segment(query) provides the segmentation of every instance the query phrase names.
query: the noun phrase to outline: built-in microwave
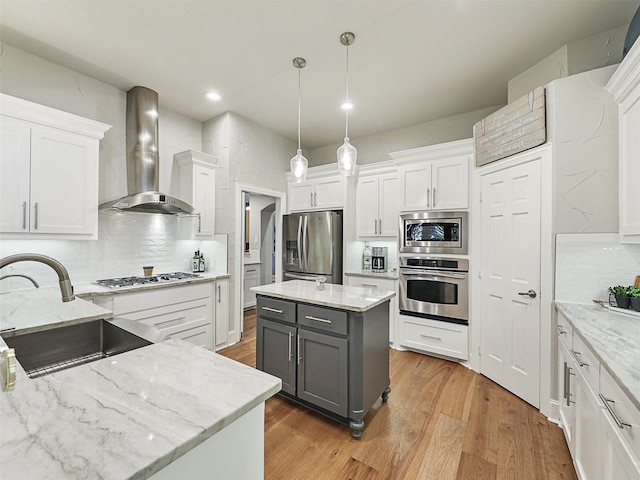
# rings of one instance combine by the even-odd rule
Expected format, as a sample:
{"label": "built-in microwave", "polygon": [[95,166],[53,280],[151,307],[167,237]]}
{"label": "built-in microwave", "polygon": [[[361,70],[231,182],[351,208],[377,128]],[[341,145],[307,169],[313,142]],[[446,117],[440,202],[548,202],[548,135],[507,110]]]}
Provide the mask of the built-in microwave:
{"label": "built-in microwave", "polygon": [[399,253],[450,254],[468,254],[468,212],[428,212],[403,213],[399,218]]}

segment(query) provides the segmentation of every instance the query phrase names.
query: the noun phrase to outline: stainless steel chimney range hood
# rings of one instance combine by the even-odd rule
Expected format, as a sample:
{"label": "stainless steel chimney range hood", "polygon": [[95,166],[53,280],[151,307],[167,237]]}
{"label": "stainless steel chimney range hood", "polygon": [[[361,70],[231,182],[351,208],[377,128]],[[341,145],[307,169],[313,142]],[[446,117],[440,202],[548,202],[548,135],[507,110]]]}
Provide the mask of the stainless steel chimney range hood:
{"label": "stainless steel chimney range hood", "polygon": [[128,195],[117,200],[104,203],[100,205],[99,209],[111,209],[136,212],[181,215],[198,215],[197,211],[186,202],[163,193],[159,192],[159,159],[158,136],[158,93],[152,90],[141,86],[136,86],[127,92],[126,117],[126,141],[127,187]]}

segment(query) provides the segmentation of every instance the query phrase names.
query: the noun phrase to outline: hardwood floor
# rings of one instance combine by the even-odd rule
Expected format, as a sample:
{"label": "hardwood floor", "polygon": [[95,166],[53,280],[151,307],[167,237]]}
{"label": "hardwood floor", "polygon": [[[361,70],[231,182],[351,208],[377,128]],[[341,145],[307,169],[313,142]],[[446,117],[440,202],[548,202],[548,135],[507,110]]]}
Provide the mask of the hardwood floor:
{"label": "hardwood floor", "polygon": [[[348,428],[277,396],[266,401],[265,426],[265,479],[351,479],[516,480],[577,479],[561,429],[548,421],[537,410],[488,379],[458,364],[410,352],[402,352],[390,349],[391,391],[387,405],[378,401],[365,418],[365,428],[360,442],[352,439]],[[255,309],[245,312],[244,340],[218,353],[255,367],[256,317]]]}

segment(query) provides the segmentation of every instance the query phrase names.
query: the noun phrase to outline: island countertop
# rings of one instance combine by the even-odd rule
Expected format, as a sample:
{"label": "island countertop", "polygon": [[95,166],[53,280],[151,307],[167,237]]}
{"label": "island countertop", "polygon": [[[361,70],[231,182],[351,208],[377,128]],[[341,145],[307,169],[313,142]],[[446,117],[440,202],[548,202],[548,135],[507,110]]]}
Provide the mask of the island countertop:
{"label": "island countertop", "polygon": [[395,292],[370,288],[332,284],[324,283],[324,290],[317,290],[315,281],[293,280],[287,282],[268,284],[250,288],[256,294],[319,305],[352,311],[363,312],[383,303],[395,296]]}
{"label": "island countertop", "polygon": [[[149,477],[209,438],[278,392],[281,386],[280,379],[176,338],[31,380],[18,363],[15,391],[0,391],[0,477],[16,479],[143,479]],[[91,310],[91,303],[76,299],[79,318],[64,317],[70,322],[87,320],[82,316],[111,315],[107,309]],[[53,317],[61,310],[69,313],[61,301],[57,289],[29,291],[29,298],[56,296]],[[1,316],[6,320],[4,306],[21,302],[22,292],[3,295]],[[29,320],[29,328],[35,328],[35,316]],[[18,322],[15,329],[20,332],[22,325]]]}

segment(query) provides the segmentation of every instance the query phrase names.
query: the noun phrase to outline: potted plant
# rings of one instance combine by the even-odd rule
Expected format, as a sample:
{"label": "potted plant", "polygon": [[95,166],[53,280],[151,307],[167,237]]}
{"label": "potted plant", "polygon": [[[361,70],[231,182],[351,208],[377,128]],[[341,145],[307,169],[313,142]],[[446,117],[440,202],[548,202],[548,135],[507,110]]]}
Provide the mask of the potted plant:
{"label": "potted plant", "polygon": [[640,287],[636,286],[630,286],[628,289],[628,293],[630,297],[630,307],[632,310],[640,312]]}
{"label": "potted plant", "polygon": [[619,285],[614,287],[609,287],[609,292],[613,294],[615,298],[615,303],[618,308],[628,309],[630,308],[630,304],[629,287],[621,286],[623,285]]}

